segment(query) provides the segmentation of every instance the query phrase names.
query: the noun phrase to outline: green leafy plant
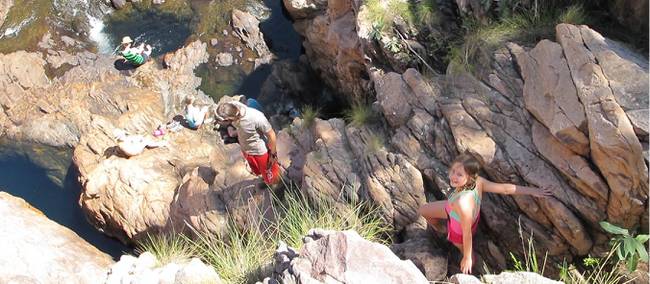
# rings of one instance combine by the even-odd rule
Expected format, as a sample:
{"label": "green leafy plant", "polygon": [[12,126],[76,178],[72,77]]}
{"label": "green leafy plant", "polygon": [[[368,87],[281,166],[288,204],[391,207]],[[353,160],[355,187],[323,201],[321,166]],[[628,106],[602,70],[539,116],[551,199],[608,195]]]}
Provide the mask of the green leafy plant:
{"label": "green leafy plant", "polygon": [[383,27],[383,23],[379,22],[374,22],[372,25],[371,31],[370,31],[369,35],[371,39],[379,41],[380,40],[381,40],[382,35],[381,35]]}
{"label": "green leafy plant", "polygon": [[648,253],[645,244],[650,238],[650,236],[646,234],[641,234],[634,236],[626,229],[617,226],[605,221],[601,221],[599,224],[604,230],[611,234],[615,235],[611,240],[612,247],[616,247],[616,253],[620,261],[624,261],[629,272],[635,271],[639,260],[646,262],[648,261]]}
{"label": "green leafy plant", "polygon": [[401,51],[401,43],[399,39],[397,37],[393,36],[392,36],[385,41],[384,46],[385,48],[394,53],[397,53]]}
{"label": "green leafy plant", "polygon": [[617,249],[617,247],[613,247],[604,258],[587,257],[583,261],[587,269],[581,273],[575,266],[567,263],[565,259],[559,267],[559,279],[567,284],[584,284],[588,283],[609,284],[627,284],[635,279],[627,279],[618,268],[619,261],[613,261],[612,257]]}
{"label": "green leafy plant", "polygon": [[543,262],[540,268],[539,264],[535,246],[534,243],[534,234],[532,231],[527,241],[524,237],[523,230],[521,226],[520,219],[518,225],[518,232],[522,243],[523,255],[523,261],[519,260],[512,252],[509,253],[514,264],[514,269],[517,271],[528,271],[538,273],[543,275],[546,267],[546,263],[548,252],[545,253]]}
{"label": "green leafy plant", "polygon": [[600,263],[600,259],[593,257],[589,256],[589,257],[583,259],[583,264],[587,267],[595,267],[599,265]]}

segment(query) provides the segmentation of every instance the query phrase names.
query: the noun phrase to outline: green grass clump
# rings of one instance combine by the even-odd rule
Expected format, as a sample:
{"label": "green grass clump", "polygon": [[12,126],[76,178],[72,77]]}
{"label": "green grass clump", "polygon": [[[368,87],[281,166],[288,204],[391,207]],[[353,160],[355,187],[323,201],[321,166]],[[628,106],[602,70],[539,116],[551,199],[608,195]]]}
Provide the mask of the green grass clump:
{"label": "green grass clump", "polygon": [[264,265],[271,262],[274,252],[273,241],[269,239],[265,235],[265,231],[256,226],[245,229],[238,228],[235,224],[229,223],[227,236],[223,237],[212,234],[196,233],[197,237],[193,240],[188,239],[197,250],[201,258],[209,264],[213,266],[218,273],[221,279],[228,283],[248,283],[252,280],[261,279],[262,272],[261,270]]}
{"label": "green grass clump", "polygon": [[355,127],[359,127],[371,122],[375,119],[375,115],[370,105],[366,104],[358,103],[353,103],[350,109],[349,109],[344,112],[344,118],[350,125]]}
{"label": "green grass clump", "polygon": [[184,238],[177,234],[154,234],[150,235],[147,235],[142,241],[137,244],[135,251],[138,255],[146,251],[152,253],[156,258],[158,262],[158,266],[163,266],[169,263],[182,263],[190,259],[197,254],[194,246]]}
{"label": "green grass clump", "polygon": [[584,24],[589,20],[582,5],[576,4],[568,7],[556,6],[538,6],[515,13],[488,24],[482,24],[470,18],[464,19],[463,27],[466,32],[462,40],[451,46],[448,53],[448,58],[452,68],[460,68],[471,72],[475,70],[477,64],[486,64],[480,60],[480,52],[485,52],[488,56],[495,49],[508,41],[525,42],[536,42],[545,38],[553,38],[555,33],[555,26],[560,23]]}
{"label": "green grass clump", "polygon": [[388,236],[392,229],[379,216],[378,212],[361,202],[335,203],[322,200],[312,201],[302,196],[295,185],[289,184],[283,198],[273,197],[272,213],[276,216],[270,221],[249,222],[248,226],[244,228],[230,222],[225,236],[201,233],[193,229],[195,237],[191,238],[183,234],[151,236],[139,245],[137,252],[149,251],[157,257],[161,265],[173,262],[180,262],[195,256],[214,267],[217,272],[225,283],[253,283],[269,273],[263,270],[272,262],[273,255],[280,241],[298,249],[302,244],[302,238],[312,227],[333,230],[355,230],[361,236],[368,240],[386,244],[390,241]]}
{"label": "green grass clump", "polygon": [[311,127],[314,123],[316,118],[320,115],[320,111],[317,109],[311,106],[307,105],[307,106],[303,107],[302,112],[303,125],[306,129],[307,128]]}
{"label": "green grass clump", "polygon": [[306,198],[299,194],[295,193],[287,193],[283,201],[276,199],[274,211],[277,216],[281,216],[275,225],[275,231],[279,233],[278,239],[286,242],[289,246],[300,247],[302,243],[302,237],[312,228],[318,228],[334,230],[354,230],[362,237],[371,241],[386,244],[390,241],[386,238],[392,228],[380,219],[377,209],[372,209],[365,203],[361,202],[339,203],[339,207],[331,201],[321,200],[309,202]]}

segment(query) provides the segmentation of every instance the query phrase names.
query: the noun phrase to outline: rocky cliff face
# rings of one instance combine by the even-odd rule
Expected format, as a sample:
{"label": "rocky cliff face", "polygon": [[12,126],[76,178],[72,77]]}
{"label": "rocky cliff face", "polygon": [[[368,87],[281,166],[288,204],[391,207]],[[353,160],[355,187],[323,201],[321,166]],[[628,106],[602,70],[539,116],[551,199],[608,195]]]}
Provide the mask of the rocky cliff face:
{"label": "rocky cliff face", "polygon": [[98,250],[70,230],[50,220],[23,200],[12,196],[0,191],[0,211],[3,217],[0,221],[0,249],[2,253],[0,257],[0,283],[49,283],[54,282],[77,283],[90,283],[102,278],[106,270],[113,262],[111,257]]}
{"label": "rocky cliff face", "polygon": [[[374,76],[378,99],[387,122],[392,128],[392,145],[417,165],[418,169],[435,184],[443,186],[440,181],[445,179],[444,169],[436,165],[447,164],[455,152],[469,152],[479,159],[487,176],[496,181],[555,188],[554,197],[543,199],[520,196],[509,197],[486,194],[482,206],[483,234],[494,237],[499,246],[484,246],[485,255],[494,259],[493,264],[504,263],[503,255],[510,251],[518,251],[518,223],[547,249],[551,256],[585,255],[607,241],[597,222],[605,220],[627,227],[638,227],[647,207],[648,187],[648,170],[643,151],[647,148],[647,135],[643,128],[648,118],[637,120],[636,113],[647,112],[647,64],[633,56],[626,50],[587,27],[561,24],[557,26],[557,43],[545,40],[528,50],[512,43],[494,54],[492,69],[477,78],[467,73],[455,74],[428,83],[421,78],[414,82],[414,69],[401,74],[390,73]],[[429,128],[424,131],[415,131],[418,124]],[[422,86],[428,86],[428,91],[422,92]],[[420,132],[430,136],[417,136]],[[441,95],[436,89],[444,89]]]}

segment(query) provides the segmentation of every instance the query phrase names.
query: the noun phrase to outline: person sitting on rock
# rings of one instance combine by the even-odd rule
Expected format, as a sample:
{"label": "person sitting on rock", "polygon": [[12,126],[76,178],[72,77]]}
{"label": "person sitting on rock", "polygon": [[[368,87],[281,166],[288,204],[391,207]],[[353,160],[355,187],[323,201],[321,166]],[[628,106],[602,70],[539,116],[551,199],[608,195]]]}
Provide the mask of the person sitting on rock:
{"label": "person sitting on rock", "polygon": [[132,47],[133,40],[128,36],[124,36],[120,48],[120,53],[124,58],[128,62],[135,66],[139,66],[145,63],[150,57],[152,51],[152,47],[143,43],[137,47]]}
{"label": "person sitting on rock", "polygon": [[185,113],[184,117],[186,121],[189,128],[196,130],[207,121],[210,111],[210,105],[200,105],[196,104],[195,98],[189,95],[185,100]]}
{"label": "person sitting on rock", "polygon": [[[254,108],[245,105],[236,101],[233,101],[220,104],[217,108],[217,114],[225,124],[231,123],[234,127],[242,153],[253,173],[258,176],[262,176],[266,184],[274,184],[278,181],[279,175],[279,166],[277,162],[276,135],[270,123],[263,113]],[[268,143],[265,143],[262,134]]]}
{"label": "person sitting on rock", "polygon": [[438,220],[447,219],[447,239],[462,252],[463,256],[460,265],[461,273],[471,273],[474,262],[473,255],[472,239],[478,225],[481,201],[484,192],[503,194],[531,195],[537,197],[545,197],[553,194],[552,190],[548,188],[543,189],[509,184],[491,182],[479,176],[480,164],[474,157],[468,154],[462,154],[452,162],[448,173],[450,184],[454,189],[448,200],[432,202],[421,206],[418,211],[432,227],[438,228]]}

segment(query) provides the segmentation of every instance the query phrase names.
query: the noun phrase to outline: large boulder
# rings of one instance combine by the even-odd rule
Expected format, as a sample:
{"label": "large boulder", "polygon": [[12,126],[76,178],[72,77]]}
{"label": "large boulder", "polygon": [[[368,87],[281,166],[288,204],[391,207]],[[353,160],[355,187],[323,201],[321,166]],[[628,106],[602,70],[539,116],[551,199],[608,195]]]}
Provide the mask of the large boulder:
{"label": "large boulder", "polygon": [[0,220],[0,272],[0,283],[50,283],[54,282],[67,283],[89,283],[94,282],[103,277],[107,269],[113,262],[110,256],[103,253],[85,241],[72,231],[48,219],[43,213],[32,207],[22,199],[10,195],[4,192],[0,192],[0,213],[4,216]]}
{"label": "large boulder", "polygon": [[[645,84],[645,88],[634,85],[629,87],[617,82],[612,75],[634,75],[644,81],[648,78],[648,68],[644,70],[639,66],[619,56],[602,41],[602,36],[585,26],[576,26],[561,24],[556,27],[558,41],[562,46],[573,80],[577,87],[579,99],[584,104],[588,125],[592,160],[608,182],[611,192],[607,213],[611,221],[626,227],[635,226],[639,221],[640,215],[645,213],[644,206],[648,196],[648,169],[643,159],[641,143],[635,134],[633,126],[621,105],[621,95],[618,100],[614,92],[624,92],[629,98],[623,101],[630,102],[647,100],[643,107],[647,107],[648,88],[647,82],[638,84]],[[620,61],[629,63],[620,67]]]}
{"label": "large boulder", "polygon": [[326,200],[335,203],[353,201],[364,201],[377,206],[382,217],[398,231],[417,219],[417,209],[425,202],[423,180],[420,173],[405,156],[393,152],[386,146],[381,132],[369,126],[354,127],[345,125],[344,121],[337,119],[323,120],[315,119],[312,126],[298,120],[288,129],[280,132],[278,151],[281,157],[280,162],[287,170],[287,175],[301,186],[302,191],[313,200]]}
{"label": "large boulder", "polygon": [[264,64],[269,64],[273,56],[270,51],[259,28],[259,21],[254,16],[247,12],[244,12],[233,8],[232,15],[232,25],[236,35],[252,50],[256,52],[259,58],[255,59],[255,68],[256,68]]}
{"label": "large boulder", "polygon": [[317,229],[311,229],[307,234],[304,245],[297,253],[292,249],[279,250],[276,259],[281,259],[276,264],[288,264],[275,271],[279,276],[281,283],[413,283],[428,283],[427,280],[410,260],[401,260],[384,245],[368,241],[362,238],[354,231],[328,231]]}
{"label": "large boulder", "polygon": [[366,85],[368,81],[362,42],[357,33],[357,13],[362,1],[341,0],[329,1],[315,0],[301,1],[285,0],[284,3],[289,13],[294,20],[295,30],[304,37],[303,45],[307,57],[313,69],[319,74],[326,84],[339,92],[344,99],[352,101],[356,98],[361,98],[368,89]]}
{"label": "large boulder", "polygon": [[219,284],[223,283],[213,267],[205,264],[198,258],[193,258],[189,260],[181,261],[176,260],[169,263],[160,263],[153,254],[149,252],[145,252],[136,257],[128,255],[123,255],[120,260],[111,266],[103,282],[104,284],[141,283],[154,283],[187,284],[200,283]]}
{"label": "large boulder", "polygon": [[562,282],[546,278],[536,273],[521,271],[516,272],[503,272],[497,275],[491,274],[481,276],[482,281],[471,275],[461,274],[457,274],[451,277],[450,282],[456,284],[476,284],[485,283],[489,284],[508,283],[533,284],[561,284]]}
{"label": "large boulder", "polygon": [[[645,130],[648,92],[647,82],[648,74],[647,63],[625,47],[602,36],[585,26],[558,25],[557,29],[558,43],[545,40],[530,50],[511,43],[493,53],[489,67],[484,66],[476,75],[460,72],[440,77],[425,78],[413,69],[402,74],[375,72],[370,74],[377,96],[377,108],[383,115],[390,130],[386,133],[395,151],[403,155],[420,171],[432,191],[431,199],[441,199],[447,194],[446,169],[453,157],[462,152],[470,153],[480,161],[486,177],[494,181],[554,188],[553,197],[533,198],[529,196],[504,196],[489,194],[483,196],[481,225],[476,249],[490,267],[504,269],[507,252],[521,252],[520,238],[533,237],[554,262],[602,249],[608,237],[599,228],[598,222],[606,220],[628,227],[637,226],[647,204],[648,174],[641,149],[647,149]],[[483,236],[489,241],[480,241]]]}

